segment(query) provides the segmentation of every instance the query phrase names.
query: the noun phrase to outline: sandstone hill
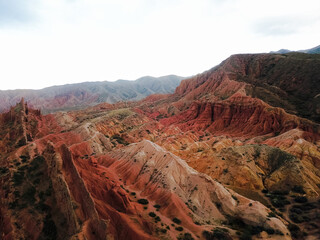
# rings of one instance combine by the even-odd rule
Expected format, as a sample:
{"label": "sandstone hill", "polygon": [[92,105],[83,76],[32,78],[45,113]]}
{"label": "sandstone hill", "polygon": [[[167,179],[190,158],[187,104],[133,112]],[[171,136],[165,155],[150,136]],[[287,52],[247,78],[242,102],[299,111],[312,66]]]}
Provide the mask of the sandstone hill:
{"label": "sandstone hill", "polygon": [[103,103],[81,110],[44,115],[28,106],[23,102],[0,116],[0,145],[1,149],[0,162],[1,199],[0,206],[0,232],[3,239],[44,239],[145,239],[318,239],[320,235],[320,130],[318,114],[319,76],[319,58],[303,53],[280,54],[234,55],[213,69],[183,81],[173,94],[155,94],[136,102]]}
{"label": "sandstone hill", "polygon": [[[128,145],[119,137],[114,136],[110,138],[98,131],[98,126],[94,124],[107,119],[111,116],[115,117],[124,116],[104,111],[91,117],[91,119],[73,120],[71,115],[64,113],[55,116],[51,115],[42,116],[38,111],[30,109],[23,101],[9,112],[1,115],[1,173],[0,230],[2,239],[175,239],[210,239],[215,236],[222,236],[226,239],[236,238],[238,234],[244,237],[252,232],[275,239],[290,239],[290,234],[286,226],[287,222],[279,217],[273,216],[271,210],[259,202],[248,199],[223,186],[208,176],[193,169],[183,160],[150,141],[146,140]],[[4,123],[10,124],[12,128],[7,128]]]}

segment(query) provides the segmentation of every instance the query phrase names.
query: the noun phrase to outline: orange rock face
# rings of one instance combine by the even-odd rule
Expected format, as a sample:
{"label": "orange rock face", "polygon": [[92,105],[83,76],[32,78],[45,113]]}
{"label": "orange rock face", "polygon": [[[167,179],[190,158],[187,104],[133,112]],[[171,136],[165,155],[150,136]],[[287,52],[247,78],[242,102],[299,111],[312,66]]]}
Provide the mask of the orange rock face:
{"label": "orange rock face", "polygon": [[[105,103],[79,111],[63,112],[42,116],[39,111],[30,109],[23,101],[8,112],[0,115],[0,184],[0,235],[2,239],[172,239],[229,239],[248,238],[248,232],[256,238],[271,239],[304,239],[303,232],[316,239],[319,235],[319,209],[320,179],[319,175],[320,159],[320,129],[315,112],[318,106],[316,100],[312,100],[308,106],[303,103],[300,95],[307,94],[314,99],[318,87],[312,85],[318,73],[309,74],[310,64],[316,66],[318,62],[307,55],[234,55],[220,65],[204,73],[183,81],[172,95],[152,95],[140,101],[111,104]],[[304,80],[296,69],[298,65],[305,76]],[[315,89],[299,90],[299,85]],[[309,116],[303,108],[309,109]],[[286,84],[291,78],[292,84]]]}

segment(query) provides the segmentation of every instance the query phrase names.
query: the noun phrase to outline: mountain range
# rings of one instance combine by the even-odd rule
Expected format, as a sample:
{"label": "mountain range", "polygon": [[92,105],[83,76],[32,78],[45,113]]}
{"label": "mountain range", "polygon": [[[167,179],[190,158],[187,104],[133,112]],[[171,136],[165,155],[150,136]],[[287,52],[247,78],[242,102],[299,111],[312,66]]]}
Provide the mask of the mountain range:
{"label": "mountain range", "polygon": [[38,109],[32,107],[23,99],[0,115],[0,233],[1,239],[129,239],[175,239],[182,240],[201,239],[205,240],[220,239],[320,239],[320,101],[319,103],[320,55],[293,52],[284,54],[234,54],[217,66],[205,72],[183,80],[172,94],[153,94],[137,101],[110,103],[105,102],[71,111],[63,111],[45,115]]}
{"label": "mountain range", "polygon": [[[313,48],[304,50],[300,50],[296,51],[297,52],[299,52],[311,54],[320,54],[320,45],[318,46],[317,46]],[[293,51],[286,49],[281,49],[277,51],[271,51],[271,53],[276,53],[283,54],[291,52],[295,52],[295,51]]]}
{"label": "mountain range", "polygon": [[114,103],[120,101],[130,101],[139,100],[151,94],[159,94],[172,93],[179,84],[183,77],[173,75],[170,75],[157,78],[148,76],[140,78],[134,81],[120,80],[113,82],[104,81],[102,82],[88,82],[50,87],[38,90],[14,90],[0,91],[0,100],[1,104],[0,109],[0,113],[8,109],[20,101],[22,97],[28,102],[28,105],[34,108],[39,109],[44,113],[48,113],[58,111],[79,109],[98,104],[103,102]]}

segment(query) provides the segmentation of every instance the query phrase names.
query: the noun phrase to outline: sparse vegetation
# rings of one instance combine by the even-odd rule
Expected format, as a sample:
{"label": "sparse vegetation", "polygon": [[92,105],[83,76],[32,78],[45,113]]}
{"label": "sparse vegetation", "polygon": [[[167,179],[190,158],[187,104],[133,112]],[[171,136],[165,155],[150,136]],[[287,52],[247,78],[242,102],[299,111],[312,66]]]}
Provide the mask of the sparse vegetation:
{"label": "sparse vegetation", "polygon": [[155,217],[157,215],[153,212],[150,212],[149,215],[151,217]]}
{"label": "sparse vegetation", "polygon": [[186,233],[182,234],[182,232],[177,238],[177,240],[194,240],[194,239],[190,233]]}
{"label": "sparse vegetation", "polygon": [[305,194],[305,192],[302,186],[299,186],[295,185],[292,189],[292,191],[296,193]]}
{"label": "sparse vegetation", "polygon": [[138,199],[138,203],[143,204],[141,205],[146,205],[150,202],[146,199]]}
{"label": "sparse vegetation", "polygon": [[177,224],[181,224],[181,220],[175,217],[175,218],[172,219],[173,222]]}
{"label": "sparse vegetation", "polygon": [[174,229],[178,231],[183,231],[183,227],[179,226]]}
{"label": "sparse vegetation", "polygon": [[197,152],[203,152],[204,150],[204,148],[199,148],[198,147]]}
{"label": "sparse vegetation", "polygon": [[161,231],[160,229],[161,233],[166,233],[167,231],[167,229],[161,229]]}
{"label": "sparse vegetation", "polygon": [[298,196],[294,198],[294,201],[298,203],[304,203],[308,202],[308,199],[306,197],[302,196]]}
{"label": "sparse vegetation", "polygon": [[54,222],[51,218],[51,216],[47,215],[43,222],[43,224],[42,235],[46,238],[44,239],[53,240],[57,239],[57,228]]}
{"label": "sparse vegetation", "polygon": [[23,193],[22,197],[23,201],[24,201],[29,204],[33,204],[35,201],[35,195],[36,191],[35,187],[32,186],[30,187]]}
{"label": "sparse vegetation", "polygon": [[38,169],[45,161],[45,160],[43,156],[36,156],[32,161],[29,166],[28,171],[30,173]]}
{"label": "sparse vegetation", "polygon": [[20,158],[23,163],[27,162],[27,161],[30,157],[25,155],[21,155]]}
{"label": "sparse vegetation", "polygon": [[112,142],[112,140],[116,140],[118,143],[126,146],[130,144],[122,137],[118,134],[113,135],[110,139]]}
{"label": "sparse vegetation", "polygon": [[21,147],[26,145],[26,140],[24,137],[20,139],[17,144],[17,147]]}
{"label": "sparse vegetation", "polygon": [[20,171],[16,172],[14,172],[13,176],[13,180],[14,186],[20,186],[22,183],[24,179],[24,172]]}
{"label": "sparse vegetation", "polygon": [[276,214],[273,212],[269,212],[267,217],[271,218],[272,217],[276,217]]}
{"label": "sparse vegetation", "polygon": [[161,207],[159,204],[155,204],[154,206],[157,210],[158,209]]}
{"label": "sparse vegetation", "polygon": [[238,198],[236,196],[232,195],[232,198],[238,202]]}
{"label": "sparse vegetation", "polygon": [[0,167],[0,177],[7,174],[9,171],[9,169],[5,167]]}
{"label": "sparse vegetation", "polygon": [[292,236],[297,239],[301,238],[303,235],[303,234],[300,229],[299,226],[295,225],[297,224],[292,224],[290,222],[288,228]]}
{"label": "sparse vegetation", "polygon": [[266,194],[267,197],[270,198],[271,203],[274,207],[278,208],[282,208],[286,205],[290,204],[290,203],[289,199],[288,201],[285,195],[289,193],[287,192],[283,192],[276,191]]}
{"label": "sparse vegetation", "polygon": [[239,234],[239,239],[243,240],[252,239],[252,236],[256,235],[263,231],[265,231],[270,234],[284,234],[280,232],[270,228],[265,228],[261,226],[254,226],[245,224],[241,219],[229,217],[229,225],[234,229],[238,230],[240,235]]}
{"label": "sparse vegetation", "polygon": [[232,239],[226,231],[224,231],[220,228],[217,228],[210,232],[208,231],[203,231],[202,233],[203,237],[207,240],[219,239],[230,240]]}

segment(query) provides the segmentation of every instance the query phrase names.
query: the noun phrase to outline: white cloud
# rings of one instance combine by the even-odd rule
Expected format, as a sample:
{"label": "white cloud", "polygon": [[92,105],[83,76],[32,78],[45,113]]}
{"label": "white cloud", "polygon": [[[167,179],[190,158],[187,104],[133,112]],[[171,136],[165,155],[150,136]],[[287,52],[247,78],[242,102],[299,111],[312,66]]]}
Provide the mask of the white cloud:
{"label": "white cloud", "polygon": [[[17,88],[40,88],[51,85],[85,81],[95,81],[123,79],[135,79],[144,75],[159,76],[169,74],[176,74],[186,76],[196,74],[212,67],[233,53],[254,52],[267,52],[281,48],[298,49],[310,48],[319,45],[320,29],[319,15],[320,5],[317,1],[310,0],[302,1],[289,1],[217,0],[213,1],[207,0],[194,1],[190,0],[107,0],[57,0],[53,1],[35,1],[32,10],[25,6],[26,16],[33,21],[24,20],[10,25],[10,18],[0,26],[0,76],[1,82],[0,89]],[[25,16],[20,7],[20,15]]]}

